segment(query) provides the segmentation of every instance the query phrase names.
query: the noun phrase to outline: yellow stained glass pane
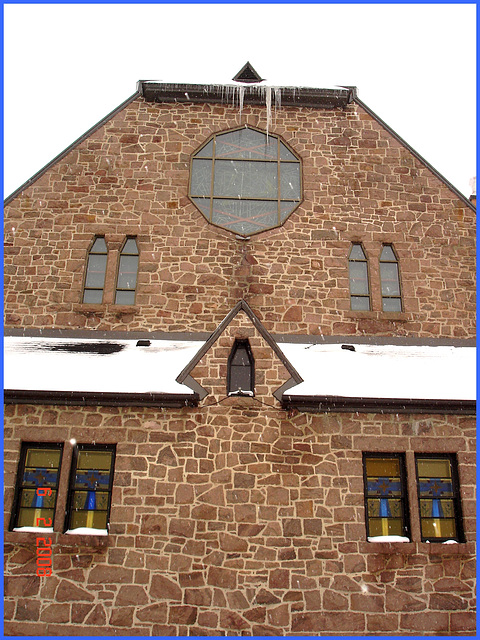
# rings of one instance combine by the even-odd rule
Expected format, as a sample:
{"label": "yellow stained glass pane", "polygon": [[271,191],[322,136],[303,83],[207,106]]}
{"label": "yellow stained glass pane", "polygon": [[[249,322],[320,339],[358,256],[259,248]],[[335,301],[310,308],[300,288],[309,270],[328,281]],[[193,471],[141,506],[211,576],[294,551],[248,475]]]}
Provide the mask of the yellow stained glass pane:
{"label": "yellow stained glass pane", "polygon": [[26,467],[55,468],[59,468],[60,457],[61,453],[59,449],[45,449],[28,449],[25,464]]}
{"label": "yellow stained glass pane", "polygon": [[457,536],[455,523],[455,519],[427,518],[422,518],[421,521],[422,537],[430,539],[437,538],[448,538],[455,539]]}
{"label": "yellow stained glass pane", "polygon": [[369,518],[369,536],[375,536],[396,535],[400,536],[404,535],[401,519],[391,518]]}
{"label": "yellow stained glass pane", "polygon": [[111,451],[96,451],[80,450],[77,465],[77,470],[87,470],[91,469],[104,470],[110,470],[111,465],[112,453]]}
{"label": "yellow stained glass pane", "polygon": [[70,525],[70,529],[74,529],[82,527],[98,529],[107,529],[107,513],[104,511],[75,511],[72,515],[72,520]]}
{"label": "yellow stained glass pane", "polygon": [[[46,527],[52,527],[53,525],[44,524],[49,522],[53,523],[54,513],[54,509],[43,509],[25,508],[21,508],[19,512],[18,523],[17,521],[16,527],[24,527],[24,526],[45,528]],[[45,518],[45,521],[41,520],[39,523],[37,518]]]}
{"label": "yellow stained glass pane", "polygon": [[366,464],[367,476],[382,477],[399,477],[400,473],[399,462],[399,458],[366,458]]}
{"label": "yellow stained glass pane", "polygon": [[450,461],[447,459],[423,459],[417,459],[418,476],[422,478],[430,478],[434,477],[443,478],[451,478],[451,470]]}

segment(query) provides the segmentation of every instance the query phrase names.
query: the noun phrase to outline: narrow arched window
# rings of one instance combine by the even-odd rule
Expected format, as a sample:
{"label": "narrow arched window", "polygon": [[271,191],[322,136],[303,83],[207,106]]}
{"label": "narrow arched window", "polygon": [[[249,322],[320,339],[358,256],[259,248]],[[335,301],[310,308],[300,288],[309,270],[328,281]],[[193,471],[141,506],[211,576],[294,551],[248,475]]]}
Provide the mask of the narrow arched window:
{"label": "narrow arched window", "polygon": [[402,306],[400,285],[398,260],[391,245],[384,245],[380,257],[380,271],[382,302],[382,307],[383,311],[396,312],[402,312]]}
{"label": "narrow arched window", "polygon": [[104,290],[108,251],[104,236],[96,238],[89,252],[88,257],[83,296],[83,302],[98,304],[102,303]]}
{"label": "narrow arched window", "polygon": [[368,266],[367,259],[361,244],[357,243],[353,243],[349,256],[349,278],[350,290],[351,310],[370,310],[370,297],[368,273]]}
{"label": "narrow arched window", "polygon": [[137,243],[135,238],[132,237],[127,239],[120,254],[116,288],[115,304],[130,305],[135,304],[135,297],[139,258],[139,253]]}
{"label": "narrow arched window", "polygon": [[250,395],[254,395],[254,361],[248,340],[236,340],[234,344],[228,360],[227,369],[227,394]]}

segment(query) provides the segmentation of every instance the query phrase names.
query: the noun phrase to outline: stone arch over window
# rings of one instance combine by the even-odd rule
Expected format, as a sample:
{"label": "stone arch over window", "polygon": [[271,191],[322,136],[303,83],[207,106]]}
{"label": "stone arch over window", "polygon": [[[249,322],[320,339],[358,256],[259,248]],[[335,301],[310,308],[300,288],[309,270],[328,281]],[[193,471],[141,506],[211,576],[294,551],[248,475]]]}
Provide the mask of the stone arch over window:
{"label": "stone arch over window", "polygon": [[236,339],[228,358],[227,369],[227,394],[254,395],[255,378],[254,367],[254,361],[249,342],[248,340]]}
{"label": "stone arch over window", "polygon": [[280,137],[247,126],[230,131],[215,133],[207,141],[192,157],[190,171],[189,198],[210,223],[245,237],[282,225],[302,201],[302,182],[300,158]]}
{"label": "stone arch over window", "polygon": [[398,259],[392,245],[386,244],[383,246],[379,261],[380,261],[380,273],[382,300],[382,307],[383,311],[394,312],[402,312],[402,304],[400,284],[399,267]]}
{"label": "stone arch over window", "polygon": [[96,236],[88,254],[82,299],[84,303],[101,304],[103,300],[107,264],[108,250],[104,236]]}
{"label": "stone arch over window", "polygon": [[369,278],[368,267],[368,260],[361,243],[352,243],[348,258],[349,270],[350,300],[352,310],[371,310]]}

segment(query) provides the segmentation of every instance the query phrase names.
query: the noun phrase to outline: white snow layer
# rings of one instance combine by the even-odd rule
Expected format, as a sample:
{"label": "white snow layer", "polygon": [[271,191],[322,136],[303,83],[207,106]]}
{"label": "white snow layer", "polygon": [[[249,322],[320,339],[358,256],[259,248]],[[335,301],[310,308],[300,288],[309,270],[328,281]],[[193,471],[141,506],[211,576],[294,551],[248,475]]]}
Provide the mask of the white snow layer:
{"label": "white snow layer", "polygon": [[46,533],[53,533],[53,527],[39,527],[27,526],[23,526],[21,527],[17,527],[13,529],[13,531],[18,532],[25,532]]}
{"label": "white snow layer", "polygon": [[100,535],[104,536],[108,535],[108,531],[104,529],[97,529],[84,527],[80,527],[72,530],[68,530],[64,533],[68,534],[79,535]]}
{"label": "white snow layer", "polygon": [[476,347],[422,346],[410,346],[359,344],[351,345],[356,350],[342,349],[342,344],[279,344],[280,348],[305,381],[287,391],[287,395],[315,395],[374,398],[463,400],[474,400],[476,396]]}
{"label": "white snow layer", "polygon": [[406,537],[395,535],[388,535],[384,536],[377,536],[369,537],[367,538],[368,542],[399,542],[403,543],[406,542],[410,542],[410,539]]}
{"label": "white snow layer", "polygon": [[[191,389],[176,382],[176,378],[202,346],[203,342],[193,341],[151,340],[150,346],[136,346],[137,340],[129,340],[5,337],[4,342],[5,355],[4,364],[4,388],[12,390],[67,391],[133,393],[167,393],[194,394]],[[123,348],[115,353],[103,354],[57,350],[75,344],[79,346],[93,345],[98,343],[113,344]]]}
{"label": "white snow layer", "polygon": [[[8,390],[23,390],[134,393],[167,393],[194,394],[190,388],[176,382],[176,378],[203,345],[204,341],[170,340],[150,340],[150,346],[137,346],[137,340],[80,339],[60,338],[4,337],[4,387]],[[360,344],[350,345],[356,350],[342,349],[342,344],[296,344],[282,343],[278,346],[305,381],[288,390],[287,395],[308,395],[374,398],[462,400],[474,400],[476,390],[475,347],[423,346],[409,346]],[[77,348],[92,348],[99,343],[104,343],[117,349],[115,353],[101,354],[70,350]]]}

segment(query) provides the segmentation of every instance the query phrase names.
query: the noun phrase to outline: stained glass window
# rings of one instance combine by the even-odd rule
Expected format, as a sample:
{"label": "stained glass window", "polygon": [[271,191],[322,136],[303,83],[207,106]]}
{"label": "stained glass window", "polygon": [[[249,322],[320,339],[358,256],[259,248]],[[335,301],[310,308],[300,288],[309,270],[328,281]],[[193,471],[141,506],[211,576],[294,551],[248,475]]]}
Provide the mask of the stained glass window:
{"label": "stained glass window", "polygon": [[67,529],[72,530],[85,528],[89,529],[108,530],[109,514],[110,509],[115,449],[113,445],[77,445],[74,452],[68,504]]}
{"label": "stained glass window", "polygon": [[368,272],[368,265],[366,255],[360,243],[353,243],[349,255],[349,276],[350,290],[351,310],[370,310],[370,298]]}
{"label": "stained glass window", "polygon": [[383,311],[402,312],[402,305],[400,288],[399,269],[398,261],[391,245],[384,245],[380,257],[380,272],[382,299],[382,305]]}
{"label": "stained glass window", "polygon": [[401,454],[364,454],[364,471],[367,533],[367,537],[394,536],[409,537],[407,515],[407,499],[405,485],[405,472],[404,459]]}
{"label": "stained glass window", "polygon": [[88,303],[101,304],[103,299],[103,293],[105,282],[107,259],[107,246],[104,237],[97,237],[94,242],[91,248],[88,256],[86,273],[83,296],[83,302]]}
{"label": "stained glass window", "polygon": [[282,224],[300,203],[302,190],[301,181],[300,160],[277,136],[269,135],[248,127],[214,135],[192,158],[189,194],[192,201],[209,222],[243,236],[248,236]]}
{"label": "stained glass window", "polygon": [[115,304],[132,305],[135,303],[135,293],[137,281],[137,276],[139,260],[139,253],[137,243],[135,238],[127,238],[120,254],[119,265],[117,279]]}
{"label": "stained glass window", "polygon": [[250,395],[254,393],[254,362],[250,347],[248,340],[236,340],[234,344],[228,360],[227,389],[227,393],[246,393]]}
{"label": "stained glass window", "polygon": [[13,512],[10,529],[20,529],[26,527],[37,527],[41,529],[53,530],[53,525],[57,495],[62,448],[62,444],[39,444],[23,443],[21,449]]}
{"label": "stained glass window", "polygon": [[416,460],[420,516],[422,541],[437,541],[453,540],[461,541],[463,537],[461,525],[460,504],[456,461],[453,456],[445,455],[437,455],[425,456],[417,455]]}

